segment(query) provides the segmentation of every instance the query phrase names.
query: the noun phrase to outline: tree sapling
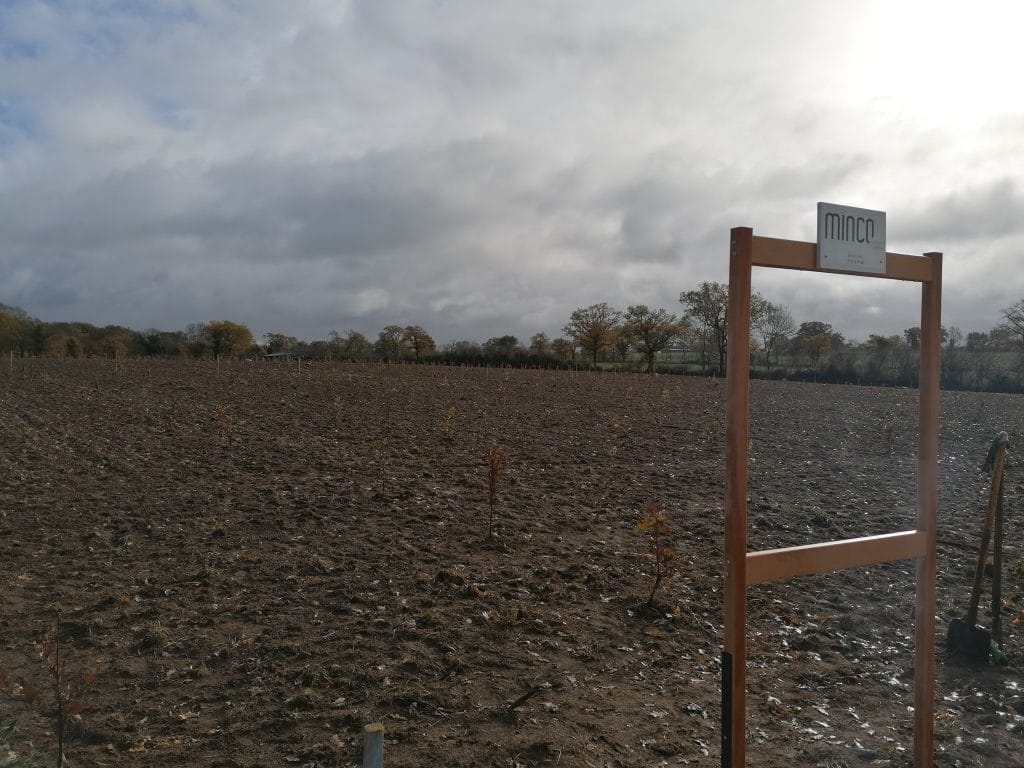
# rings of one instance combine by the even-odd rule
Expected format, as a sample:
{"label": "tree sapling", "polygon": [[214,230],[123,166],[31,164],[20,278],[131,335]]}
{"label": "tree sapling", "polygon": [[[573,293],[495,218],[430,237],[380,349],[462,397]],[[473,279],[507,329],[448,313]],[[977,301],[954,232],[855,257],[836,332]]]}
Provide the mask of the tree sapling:
{"label": "tree sapling", "polygon": [[494,511],[497,498],[496,496],[497,490],[505,464],[506,454],[502,448],[492,445],[488,449],[487,457],[488,461],[488,473],[487,480],[489,511],[488,540],[493,539],[493,533]]}
{"label": "tree sapling", "polygon": [[653,583],[645,604],[648,607],[652,606],[657,591],[662,582],[676,574],[678,569],[675,552],[668,542],[671,531],[668,515],[664,510],[664,503],[651,501],[646,504],[644,516],[637,525],[636,530],[641,533],[646,533],[650,536],[651,550],[650,558],[653,563]]}

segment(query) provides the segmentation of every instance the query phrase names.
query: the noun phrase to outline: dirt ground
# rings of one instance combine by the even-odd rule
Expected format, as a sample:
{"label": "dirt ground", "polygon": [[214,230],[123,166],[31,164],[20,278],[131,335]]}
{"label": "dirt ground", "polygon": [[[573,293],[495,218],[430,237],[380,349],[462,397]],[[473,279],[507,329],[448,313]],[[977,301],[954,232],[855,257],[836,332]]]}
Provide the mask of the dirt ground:
{"label": "dirt ground", "polygon": [[[54,700],[50,676],[33,643],[42,635],[58,643],[71,701],[66,750],[72,766],[355,766],[360,762],[363,727],[379,720],[386,729],[386,766],[719,766],[724,414],[722,381],[680,377],[411,366],[214,362],[16,360],[0,368],[0,665],[11,674],[0,694],[0,765],[55,765]],[[897,563],[750,589],[748,764],[767,767],[909,766],[912,740],[913,564]],[[916,391],[755,381],[753,388],[750,500],[752,550],[910,529],[915,505]],[[944,392],[942,405],[936,747],[937,767],[1024,765],[1024,629],[1006,612],[1008,666],[971,668],[954,663],[944,653],[946,625],[966,609],[989,482],[977,469],[996,431],[1024,440],[1024,398]],[[649,538],[635,529],[648,502],[661,502],[670,518],[680,573],[659,589],[653,609],[643,606],[652,583]],[[1022,557],[1021,472],[1010,465],[1007,482],[1007,572]],[[493,539],[488,538],[487,454],[493,445],[507,457],[496,487]]]}

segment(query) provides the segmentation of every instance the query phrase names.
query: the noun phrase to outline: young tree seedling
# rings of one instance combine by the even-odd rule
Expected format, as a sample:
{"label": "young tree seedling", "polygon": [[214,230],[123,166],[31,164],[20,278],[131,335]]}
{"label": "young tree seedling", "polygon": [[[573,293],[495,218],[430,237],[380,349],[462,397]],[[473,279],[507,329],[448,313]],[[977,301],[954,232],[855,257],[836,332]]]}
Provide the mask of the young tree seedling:
{"label": "young tree seedling", "polygon": [[505,464],[506,456],[504,450],[497,446],[491,445],[488,450],[487,456],[488,462],[488,473],[487,480],[489,511],[488,540],[493,540],[493,533],[494,511],[497,498],[497,490]]}
{"label": "young tree seedling", "polygon": [[664,510],[663,502],[647,502],[645,509],[645,515],[637,525],[636,531],[649,534],[651,547],[651,558],[654,570],[652,587],[645,603],[646,607],[651,607],[658,589],[665,580],[671,578],[677,571],[676,553],[669,543],[671,528],[668,515]]}

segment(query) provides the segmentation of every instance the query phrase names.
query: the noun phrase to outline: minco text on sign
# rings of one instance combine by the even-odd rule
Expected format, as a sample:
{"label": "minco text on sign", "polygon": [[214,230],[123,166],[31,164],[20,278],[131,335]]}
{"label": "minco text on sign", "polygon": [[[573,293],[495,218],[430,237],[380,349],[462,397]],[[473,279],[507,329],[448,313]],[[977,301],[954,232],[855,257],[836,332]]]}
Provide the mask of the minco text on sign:
{"label": "minco text on sign", "polygon": [[818,245],[817,261],[819,269],[882,274],[886,272],[886,212],[818,202]]}

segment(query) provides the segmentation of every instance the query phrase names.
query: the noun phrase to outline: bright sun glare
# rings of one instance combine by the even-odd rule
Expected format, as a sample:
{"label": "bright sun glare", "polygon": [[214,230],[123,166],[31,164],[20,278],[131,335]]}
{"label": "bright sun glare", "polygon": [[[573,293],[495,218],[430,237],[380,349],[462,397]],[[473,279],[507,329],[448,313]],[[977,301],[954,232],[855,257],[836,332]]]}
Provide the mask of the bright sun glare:
{"label": "bright sun glare", "polygon": [[940,121],[946,125],[977,125],[993,114],[1020,111],[1024,106],[1022,91],[1016,84],[1021,66],[1019,35],[1024,19],[1024,5],[1007,2],[950,3],[946,2],[886,2],[866,8],[850,40],[847,69],[849,81],[847,95],[859,100],[869,109],[897,110],[909,116],[917,114],[924,121]]}

